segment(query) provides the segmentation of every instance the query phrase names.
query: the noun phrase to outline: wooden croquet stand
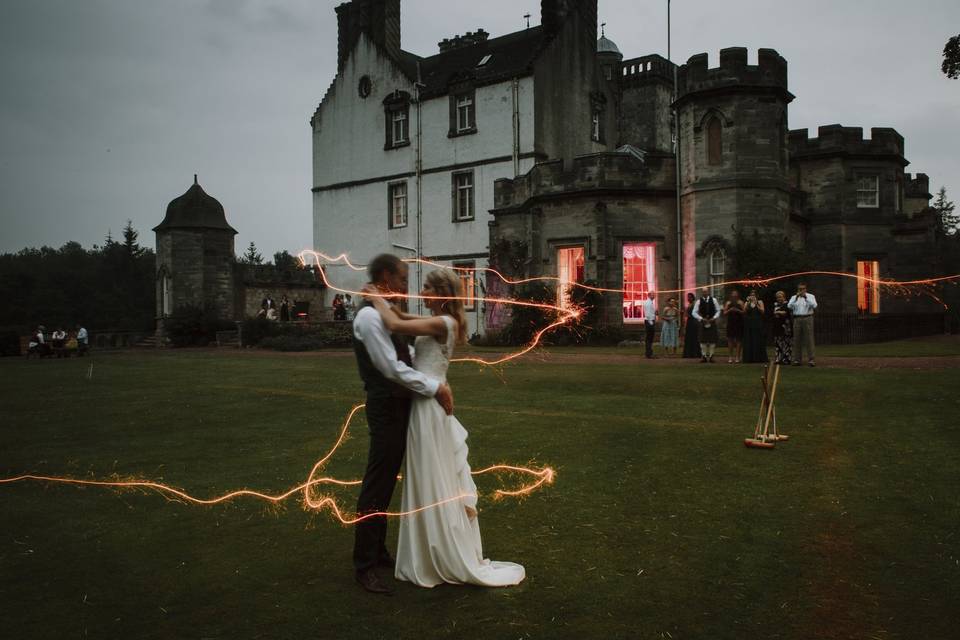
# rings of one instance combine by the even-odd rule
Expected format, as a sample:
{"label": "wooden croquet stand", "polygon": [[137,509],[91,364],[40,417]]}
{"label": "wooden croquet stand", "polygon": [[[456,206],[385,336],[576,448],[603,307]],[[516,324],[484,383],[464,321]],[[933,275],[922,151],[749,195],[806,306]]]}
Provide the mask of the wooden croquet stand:
{"label": "wooden croquet stand", "polygon": [[765,365],[761,381],[763,392],[759,413],[755,429],[754,437],[745,439],[743,444],[750,448],[773,449],[776,443],[788,440],[789,436],[778,433],[775,404],[777,388],[780,376],[780,364],[776,362],[773,366]]}

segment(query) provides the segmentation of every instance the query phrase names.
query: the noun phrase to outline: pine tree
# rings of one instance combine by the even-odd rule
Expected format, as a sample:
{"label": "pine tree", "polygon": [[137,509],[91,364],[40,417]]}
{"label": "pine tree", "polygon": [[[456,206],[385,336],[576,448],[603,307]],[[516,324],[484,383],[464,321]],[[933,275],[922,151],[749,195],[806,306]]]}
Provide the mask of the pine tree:
{"label": "pine tree", "polygon": [[255,243],[251,241],[247,249],[245,254],[241,257],[240,262],[252,265],[259,265],[263,263],[263,258],[257,249]]}
{"label": "pine tree", "polygon": [[937,230],[939,234],[951,236],[957,234],[960,223],[960,215],[954,213],[955,209],[955,204],[947,199],[945,186],[942,186],[938,192],[932,207],[935,213],[936,219]]}
{"label": "pine tree", "polygon": [[132,259],[138,259],[144,254],[144,248],[137,243],[138,233],[132,226],[132,220],[128,219],[127,223],[123,230],[124,246],[127,256]]}

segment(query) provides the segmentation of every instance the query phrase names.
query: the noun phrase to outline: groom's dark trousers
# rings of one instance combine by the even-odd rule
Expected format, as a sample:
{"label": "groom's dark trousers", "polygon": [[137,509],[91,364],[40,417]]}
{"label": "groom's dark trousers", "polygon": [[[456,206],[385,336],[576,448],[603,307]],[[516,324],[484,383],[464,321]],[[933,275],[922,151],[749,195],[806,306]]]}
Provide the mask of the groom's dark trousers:
{"label": "groom's dark trousers", "polygon": [[[374,367],[363,343],[354,338],[354,347],[359,370],[367,391],[366,414],[370,439],[367,465],[357,505],[358,515],[387,511],[390,503],[404,456],[411,403],[410,392],[387,379]],[[387,528],[387,517],[376,516],[357,523],[355,527],[354,566],[358,572],[376,566],[380,559],[389,556],[385,543]],[[398,359],[409,365],[411,361],[409,350],[401,339],[394,336],[393,341]]]}

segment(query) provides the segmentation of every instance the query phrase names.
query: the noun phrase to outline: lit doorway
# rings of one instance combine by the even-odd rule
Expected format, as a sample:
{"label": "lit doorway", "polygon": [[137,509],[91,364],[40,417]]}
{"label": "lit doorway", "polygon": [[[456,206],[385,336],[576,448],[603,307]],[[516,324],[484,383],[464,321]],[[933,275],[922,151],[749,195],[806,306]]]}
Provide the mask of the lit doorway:
{"label": "lit doorway", "polygon": [[643,302],[651,290],[656,290],[656,278],[655,245],[651,243],[623,243],[623,323],[634,323],[638,324],[644,322]]}
{"label": "lit doorway", "polygon": [[557,259],[558,269],[558,280],[557,293],[559,307],[566,309],[570,304],[570,295],[573,283],[584,283],[585,254],[583,246],[578,246],[558,249]]}

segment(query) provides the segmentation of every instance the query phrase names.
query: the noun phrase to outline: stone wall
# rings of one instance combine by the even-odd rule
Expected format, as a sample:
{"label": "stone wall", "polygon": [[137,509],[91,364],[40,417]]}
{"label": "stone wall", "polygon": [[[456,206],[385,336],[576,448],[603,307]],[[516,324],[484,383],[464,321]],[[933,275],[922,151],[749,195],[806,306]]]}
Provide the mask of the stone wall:
{"label": "stone wall", "polygon": [[673,77],[675,65],[658,55],[649,55],[622,62],[618,79],[620,86],[619,133],[617,145],[630,144],[642,149],[667,153],[672,153],[672,125]]}

